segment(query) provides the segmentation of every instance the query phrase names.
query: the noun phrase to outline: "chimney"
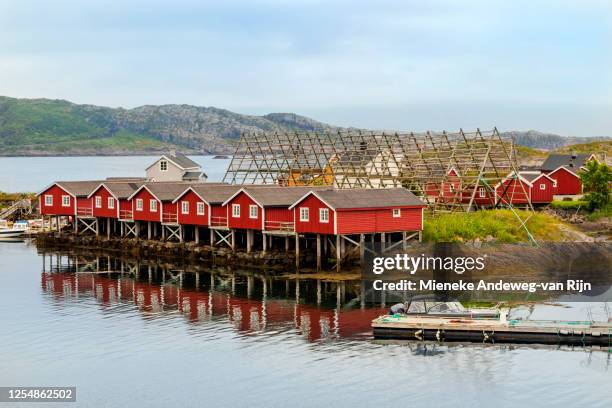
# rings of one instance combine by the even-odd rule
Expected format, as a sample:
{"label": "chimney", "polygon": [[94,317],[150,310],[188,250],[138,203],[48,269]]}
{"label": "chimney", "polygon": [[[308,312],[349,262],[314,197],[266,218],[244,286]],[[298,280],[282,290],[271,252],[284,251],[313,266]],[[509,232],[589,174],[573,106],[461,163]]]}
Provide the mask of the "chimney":
{"label": "chimney", "polygon": [[176,149],[172,149],[169,151],[169,155],[174,156],[176,156]]}

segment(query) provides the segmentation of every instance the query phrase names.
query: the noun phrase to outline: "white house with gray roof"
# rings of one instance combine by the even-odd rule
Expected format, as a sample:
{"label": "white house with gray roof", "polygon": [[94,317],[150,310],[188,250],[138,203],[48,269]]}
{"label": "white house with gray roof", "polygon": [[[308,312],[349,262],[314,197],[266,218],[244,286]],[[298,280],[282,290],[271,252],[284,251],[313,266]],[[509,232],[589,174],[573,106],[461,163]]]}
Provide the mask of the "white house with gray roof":
{"label": "white house with gray roof", "polygon": [[208,176],[202,170],[200,165],[183,154],[175,152],[171,152],[162,156],[146,168],[146,179],[149,181],[178,181],[201,182],[205,182]]}

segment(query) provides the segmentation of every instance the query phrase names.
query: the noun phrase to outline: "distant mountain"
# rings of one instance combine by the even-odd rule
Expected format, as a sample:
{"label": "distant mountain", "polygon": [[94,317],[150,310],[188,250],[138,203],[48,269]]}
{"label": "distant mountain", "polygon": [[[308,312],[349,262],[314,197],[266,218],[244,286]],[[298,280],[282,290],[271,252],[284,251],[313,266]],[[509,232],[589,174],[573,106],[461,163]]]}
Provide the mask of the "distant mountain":
{"label": "distant mountain", "polygon": [[231,153],[241,133],[247,131],[318,131],[333,130],[338,128],[299,115],[288,113],[273,113],[263,116],[244,115],[213,107],[201,107],[189,105],[168,105],[154,106],[148,105],[132,109],[112,108],[90,105],[80,105],[62,100],[36,99],[19,99],[0,96],[0,155],[56,155],[115,154],[150,154],[175,148],[187,153]]}
{"label": "distant mountain", "polygon": [[512,135],[516,143],[519,145],[536,149],[549,150],[556,150],[571,145],[578,144],[582,144],[601,141],[610,141],[610,137],[586,137],[562,136],[554,134],[540,132],[533,130],[527,131],[517,131],[503,132],[502,135]]}
{"label": "distant mountain", "polygon": [[[0,155],[96,155],[155,154],[175,148],[185,153],[218,154],[232,153],[241,133],[247,131],[332,131],[340,128],[292,113],[271,113],[263,116],[245,115],[213,107],[202,107],[190,105],[147,105],[131,109],[113,108],[91,105],[81,105],[62,100],[38,99],[20,99],[0,96]],[[519,145],[538,150],[556,150],[573,144],[612,140],[608,138],[565,137],[530,130],[525,132],[517,131],[509,132]],[[530,156],[532,152],[525,150],[524,155]]]}

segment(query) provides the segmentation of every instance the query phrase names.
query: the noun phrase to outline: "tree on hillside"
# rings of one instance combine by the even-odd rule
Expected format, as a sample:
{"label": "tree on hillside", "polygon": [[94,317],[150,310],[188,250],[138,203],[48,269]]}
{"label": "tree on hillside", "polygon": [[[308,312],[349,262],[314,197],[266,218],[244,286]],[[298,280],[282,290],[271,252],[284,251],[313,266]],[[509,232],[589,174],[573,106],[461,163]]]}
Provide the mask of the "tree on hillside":
{"label": "tree on hillside", "polygon": [[591,210],[606,208],[610,203],[610,195],[609,191],[610,183],[612,183],[612,172],[609,166],[605,164],[601,164],[596,161],[591,161],[585,164],[586,170],[580,174],[583,185],[584,192],[586,193],[585,198],[588,203],[590,211]]}

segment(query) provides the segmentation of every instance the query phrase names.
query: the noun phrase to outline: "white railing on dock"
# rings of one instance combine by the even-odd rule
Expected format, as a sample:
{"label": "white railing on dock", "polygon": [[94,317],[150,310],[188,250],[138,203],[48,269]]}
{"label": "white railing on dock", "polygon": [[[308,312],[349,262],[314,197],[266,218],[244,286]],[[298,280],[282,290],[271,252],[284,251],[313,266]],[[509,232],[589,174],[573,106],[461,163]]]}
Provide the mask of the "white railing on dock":
{"label": "white railing on dock", "polygon": [[133,211],[131,210],[120,210],[119,217],[121,219],[128,220],[132,220],[133,218]]}
{"label": "white railing on dock", "polygon": [[162,216],[162,222],[167,223],[177,223],[178,221],[178,217],[176,213],[163,213]]}
{"label": "white railing on dock", "polygon": [[218,227],[226,227],[228,226],[228,222],[227,217],[219,216],[213,216],[215,217],[211,217],[211,226]]}
{"label": "white railing on dock", "polygon": [[276,221],[266,221],[265,224],[265,230],[272,231],[294,232],[294,223],[292,222]]}
{"label": "white railing on dock", "polygon": [[77,216],[86,217],[93,216],[93,209],[91,208],[77,208]]}

